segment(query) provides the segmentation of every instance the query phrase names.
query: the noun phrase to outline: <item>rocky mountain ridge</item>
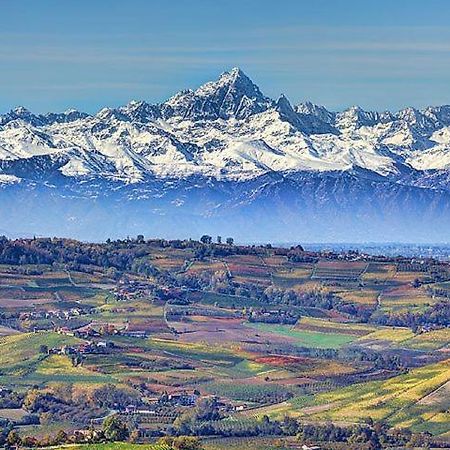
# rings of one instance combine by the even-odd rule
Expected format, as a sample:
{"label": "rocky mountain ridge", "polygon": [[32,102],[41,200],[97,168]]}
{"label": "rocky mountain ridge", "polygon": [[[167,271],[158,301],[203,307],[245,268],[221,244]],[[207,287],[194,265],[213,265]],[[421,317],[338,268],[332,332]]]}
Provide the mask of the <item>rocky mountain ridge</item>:
{"label": "rocky mountain ridge", "polygon": [[[422,110],[407,108],[398,112],[369,112],[355,106],[339,113],[308,102],[294,105],[282,94],[277,100],[269,99],[240,69],[236,68],[195,90],[182,91],[160,105],[134,101],[120,108],[105,108],[93,115],[73,110],[62,113],[34,114],[22,107],[0,116],[0,213],[4,214],[0,228],[19,232],[45,234],[62,228],[66,234],[82,238],[133,233],[149,223],[156,233],[169,233],[182,223],[193,235],[199,231],[223,229],[255,234],[245,240],[276,239],[342,240],[353,229],[347,240],[397,238],[408,228],[410,240],[450,239],[445,225],[450,218],[450,106],[429,107]],[[90,209],[117,225],[93,235],[92,220],[88,220]]]}

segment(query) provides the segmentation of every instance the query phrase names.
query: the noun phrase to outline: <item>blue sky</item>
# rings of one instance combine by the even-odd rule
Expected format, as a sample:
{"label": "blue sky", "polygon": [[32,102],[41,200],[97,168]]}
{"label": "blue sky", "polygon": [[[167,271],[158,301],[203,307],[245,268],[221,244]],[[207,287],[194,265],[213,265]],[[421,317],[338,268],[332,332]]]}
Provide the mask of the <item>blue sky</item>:
{"label": "blue sky", "polygon": [[65,1],[59,0],[0,0],[0,113],[22,104],[35,112],[58,111],[73,107],[92,113],[104,106],[116,106],[134,99],[161,102],[182,88],[195,87],[234,66],[240,66],[268,96],[276,97],[283,92],[294,103],[309,99],[336,111],[357,103],[366,109],[395,110],[408,105],[419,107],[450,103],[450,2],[445,0],[379,0],[375,1],[331,0],[247,0],[208,1],[204,0],[88,0]]}

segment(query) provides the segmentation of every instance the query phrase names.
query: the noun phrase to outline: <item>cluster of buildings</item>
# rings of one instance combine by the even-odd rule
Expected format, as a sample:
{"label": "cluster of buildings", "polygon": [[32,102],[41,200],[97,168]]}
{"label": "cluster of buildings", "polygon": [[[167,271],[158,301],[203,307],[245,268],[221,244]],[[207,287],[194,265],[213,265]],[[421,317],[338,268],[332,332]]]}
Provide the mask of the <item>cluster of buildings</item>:
{"label": "cluster of buildings", "polygon": [[187,407],[196,406],[201,394],[196,391],[181,391],[174,393],[164,393],[158,397],[155,397],[149,400],[149,405],[144,408],[133,405],[128,405],[124,411],[125,414],[150,415],[155,415],[160,411],[160,407]]}
{"label": "cluster of buildings", "polygon": [[137,280],[120,279],[115,289],[113,290],[116,300],[121,301],[131,301],[147,297],[150,295],[152,286],[148,282]]}
{"label": "cluster of buildings", "polygon": [[139,323],[129,322],[119,325],[108,323],[93,322],[89,324],[75,329],[74,330],[64,326],[57,329],[59,333],[73,336],[84,339],[99,338],[106,336],[110,336],[117,335],[136,338],[145,338],[149,336],[151,327],[144,323]]}
{"label": "cluster of buildings", "polygon": [[116,300],[125,302],[129,301],[133,301],[145,298],[156,297],[160,298],[161,300],[178,299],[182,298],[182,291],[178,288],[174,288],[158,286],[148,281],[124,278],[121,278],[113,290]]}
{"label": "cluster of buildings", "polygon": [[292,325],[296,324],[300,316],[296,314],[289,311],[278,310],[252,309],[247,315],[247,319],[251,322],[256,322],[278,324],[287,324]]}
{"label": "cluster of buildings", "polygon": [[21,312],[19,316],[19,320],[28,320],[51,319],[57,319],[66,320],[88,314],[91,312],[80,308],[71,308],[66,310],[60,309],[51,310],[43,311],[33,311]]}
{"label": "cluster of buildings", "polygon": [[48,354],[54,354],[71,356],[72,355],[99,354],[103,354],[111,352],[115,348],[115,344],[113,342],[103,341],[94,342],[90,341],[77,346],[65,346],[50,348],[48,350]]}

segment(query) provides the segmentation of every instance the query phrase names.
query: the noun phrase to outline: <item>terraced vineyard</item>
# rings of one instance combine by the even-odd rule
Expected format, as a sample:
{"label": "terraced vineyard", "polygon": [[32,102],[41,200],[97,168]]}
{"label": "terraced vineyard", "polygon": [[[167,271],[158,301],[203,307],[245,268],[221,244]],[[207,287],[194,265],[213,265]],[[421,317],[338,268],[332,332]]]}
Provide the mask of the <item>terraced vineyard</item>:
{"label": "terraced vineyard", "polygon": [[361,263],[357,262],[353,263],[345,262],[341,263],[339,262],[319,261],[314,267],[311,278],[314,279],[329,281],[354,282],[358,281],[367,269],[369,265],[366,263]]}
{"label": "terraced vineyard", "polygon": [[[414,431],[427,431],[439,434],[448,432],[448,425],[450,402],[450,398],[446,395],[447,387],[450,382],[450,359],[441,363],[412,370],[410,373],[393,378],[386,381],[379,381],[357,385],[317,395],[310,402],[313,407],[296,410],[301,414],[306,414],[310,418],[314,417],[326,420],[353,422],[357,420],[364,420],[370,417],[375,420],[385,420],[393,425],[400,427],[406,427]],[[429,411],[431,406],[434,411]]]}

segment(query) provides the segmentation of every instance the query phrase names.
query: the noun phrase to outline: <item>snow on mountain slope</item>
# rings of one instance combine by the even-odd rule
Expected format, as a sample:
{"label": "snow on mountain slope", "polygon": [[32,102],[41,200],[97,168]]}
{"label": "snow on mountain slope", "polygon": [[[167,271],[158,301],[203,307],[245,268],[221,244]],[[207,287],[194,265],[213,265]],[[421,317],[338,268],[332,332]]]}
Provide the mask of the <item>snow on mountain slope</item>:
{"label": "snow on mountain slope", "polygon": [[283,94],[277,101],[268,98],[240,69],[236,68],[195,90],[182,91],[164,103],[157,105],[134,101],[117,109],[105,108],[93,116],[72,109],[64,113],[34,114],[24,108],[18,108],[0,117],[0,175],[14,178],[18,165],[6,163],[11,161],[32,163],[36,158],[45,157],[58,162],[57,170],[66,177],[77,179],[100,178],[128,183],[141,183],[152,177],[184,179],[193,175],[232,180],[249,180],[267,173],[318,172],[366,170],[387,178],[397,179],[401,174],[413,171],[450,170],[450,106],[430,107],[422,111],[407,108],[397,113],[365,111],[356,106],[336,114],[309,102],[294,107]]}
{"label": "snow on mountain slope", "polygon": [[16,177],[12,175],[8,175],[0,174],[0,185],[5,185],[18,183],[21,181],[20,178]]}
{"label": "snow on mountain slope", "polygon": [[19,119],[8,123],[4,126],[0,128],[0,159],[17,159],[26,158],[34,156],[54,153],[57,149],[53,142],[51,137],[44,132]]}
{"label": "snow on mountain slope", "polygon": [[429,138],[430,141],[433,145],[425,150],[419,152],[415,152],[408,157],[408,163],[417,170],[431,170],[435,169],[439,170],[450,170],[450,127],[445,127],[433,133]]}

